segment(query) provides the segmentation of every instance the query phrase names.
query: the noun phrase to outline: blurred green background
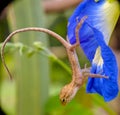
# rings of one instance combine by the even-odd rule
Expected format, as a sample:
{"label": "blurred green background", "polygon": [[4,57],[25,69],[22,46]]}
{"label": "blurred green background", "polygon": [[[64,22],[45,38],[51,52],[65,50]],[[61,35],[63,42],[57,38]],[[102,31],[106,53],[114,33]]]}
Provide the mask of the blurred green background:
{"label": "blurred green background", "polygon": [[[10,42],[7,46],[5,52],[5,58],[7,63],[14,78],[14,80],[10,81],[6,72],[2,65],[0,59],[0,103],[1,111],[3,111],[5,115],[102,115],[119,115],[118,106],[120,107],[120,103],[118,103],[117,99],[109,103],[104,102],[104,100],[99,95],[95,94],[87,94],[85,90],[85,85],[81,88],[73,100],[66,106],[62,106],[59,100],[59,93],[62,87],[66,84],[70,82],[71,78],[71,73],[70,66],[65,49],[57,40],[47,35],[42,33],[32,32],[28,32],[22,33],[16,35]],[[9,33],[17,29],[27,27],[41,27],[48,28],[53,31],[65,38],[66,34],[67,21],[69,17],[72,13],[74,8],[71,8],[57,13],[47,14],[43,11],[42,0],[15,0],[2,14],[0,18],[0,42],[2,42]],[[83,68],[86,63],[88,67],[90,65],[89,63],[81,49],[78,48],[77,50],[81,67]],[[32,51],[36,48],[36,44],[40,47],[41,47],[39,51],[36,52]]]}

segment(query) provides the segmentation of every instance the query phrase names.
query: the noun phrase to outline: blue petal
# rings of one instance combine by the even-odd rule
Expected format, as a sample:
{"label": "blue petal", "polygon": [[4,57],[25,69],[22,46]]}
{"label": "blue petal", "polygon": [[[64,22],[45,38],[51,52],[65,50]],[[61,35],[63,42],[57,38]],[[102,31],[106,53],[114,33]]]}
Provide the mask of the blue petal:
{"label": "blue petal", "polygon": [[[83,3],[78,6],[71,17],[70,17],[68,25],[68,38],[71,44],[74,44],[76,41],[75,33],[75,29],[77,24],[77,20],[79,21],[82,17],[86,15],[90,17],[85,20],[89,23],[92,23],[94,25],[98,25],[98,20],[100,24],[102,22],[99,20],[100,18],[99,16],[95,15],[92,14],[96,14],[96,10],[95,10],[91,8],[90,9],[86,8],[90,5],[87,3],[86,5],[86,1],[88,0],[85,0]],[[84,23],[81,28],[79,32],[80,38],[80,43],[83,50],[85,54],[90,61],[91,63],[92,61],[93,60],[96,49],[98,46],[97,42],[94,38],[94,34],[92,30],[88,25]],[[93,19],[94,17],[94,21],[90,19]]]}
{"label": "blue petal", "polygon": [[[80,44],[82,49],[87,57],[90,61],[91,63],[94,57],[95,52],[98,46],[98,44],[96,40],[95,38],[94,40],[94,34],[91,28],[85,23],[84,23],[81,28],[79,32],[80,38],[79,37],[80,41]],[[77,22],[76,21],[74,22],[68,26],[68,37],[71,44],[74,44],[76,42],[75,31],[74,32]]]}
{"label": "blue petal", "polygon": [[[85,54],[92,64],[92,68],[90,72],[108,76],[109,76],[109,79],[97,78],[89,78],[87,88],[87,92],[96,93],[94,92],[98,93],[104,97],[105,101],[109,101],[117,96],[118,92],[118,81],[117,83],[118,77],[117,79],[118,74],[118,70],[116,60],[114,55],[112,51],[106,44],[108,44],[111,34],[114,28],[114,26],[117,20],[118,16],[116,18],[116,13],[119,10],[118,5],[114,4],[114,2],[108,5],[110,6],[105,7],[104,3],[109,2],[105,0],[100,0],[100,2],[96,3],[95,4],[94,0],[84,0],[76,9],[71,17],[70,17],[68,25],[68,38],[71,44],[74,44],[76,41],[75,33],[75,29],[77,24],[77,20],[80,21],[82,17],[87,15],[88,17],[84,23],[79,31],[80,40],[80,44]],[[98,48],[100,48],[101,54],[100,52],[100,56],[102,57],[103,62],[100,64],[96,63],[94,63],[94,59]],[[116,6],[114,11],[110,8],[114,6]],[[114,20],[114,22],[112,23],[107,23],[112,21],[109,20]],[[100,63],[99,58],[98,61]],[[118,12],[117,16],[119,14]],[[111,4],[113,3],[114,5]],[[109,15],[112,14],[111,16]]]}
{"label": "blue petal", "polygon": [[[77,24],[77,20],[80,21],[80,19],[84,16],[88,16],[88,19],[87,17],[86,22],[90,24],[93,27],[97,29],[102,32],[102,33],[104,37],[104,41],[108,44],[111,34],[114,28],[114,26],[118,18],[119,17],[115,15],[119,15],[115,13],[120,9],[118,8],[114,11],[112,10],[112,16],[110,16],[111,12],[108,11],[111,11],[112,4],[114,4],[114,2],[113,2],[106,7],[105,6],[106,2],[109,2],[105,0],[100,0],[100,2],[96,2],[93,0],[84,0],[75,10],[71,17],[69,18],[68,27],[68,34],[67,32],[68,38],[71,44],[74,44],[76,41],[75,33],[75,29]],[[94,34],[90,27],[84,23],[82,26],[82,27],[79,32],[80,40],[80,44],[85,54],[90,61],[91,63],[93,59],[97,48],[98,47],[98,43],[97,42],[95,38],[94,40]],[[115,20],[113,22],[112,24],[111,20]],[[109,21],[111,22],[109,25]],[[115,6],[118,7],[117,5]],[[114,19],[115,16],[116,18]]]}
{"label": "blue petal", "polygon": [[[108,76],[109,78],[110,79],[100,78],[89,78],[87,86],[87,92],[92,93],[96,93],[94,92],[98,93],[103,96],[105,101],[109,101],[113,99],[117,96],[119,90],[118,89],[118,69],[116,59],[112,51],[105,43],[103,39],[103,35],[98,30],[94,28],[92,28],[95,34],[95,37],[99,44],[101,49],[101,55],[103,60],[103,64],[104,65],[100,66],[94,63],[92,63],[92,67],[91,72],[92,73],[98,74],[99,72],[102,75]],[[100,72],[101,70],[101,73]]]}

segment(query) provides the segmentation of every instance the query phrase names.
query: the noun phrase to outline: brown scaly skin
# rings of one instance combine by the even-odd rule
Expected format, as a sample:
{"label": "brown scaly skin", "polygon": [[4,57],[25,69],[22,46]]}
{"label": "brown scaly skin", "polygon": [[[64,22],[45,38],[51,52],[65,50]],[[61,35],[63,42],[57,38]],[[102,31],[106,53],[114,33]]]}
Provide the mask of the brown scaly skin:
{"label": "brown scaly skin", "polygon": [[75,50],[68,50],[67,53],[68,51],[68,56],[71,63],[72,71],[73,72],[72,81],[68,84],[63,87],[60,93],[60,97],[59,97],[62,104],[63,105],[65,105],[73,99],[77,92],[80,88],[85,82],[86,80],[90,75],[90,77],[103,78],[107,78],[105,79],[109,78],[107,76],[103,76],[98,74],[91,74],[90,72],[90,68],[87,69],[87,68],[81,70],[79,64]]}
{"label": "brown scaly skin", "polygon": [[75,95],[79,89],[80,87],[75,84],[73,80],[72,82],[68,84],[63,87],[60,93],[60,100],[63,105],[65,105],[72,100]]}
{"label": "brown scaly skin", "polygon": [[90,77],[101,78],[108,78],[107,76],[103,76],[98,74],[91,74],[90,71],[90,67],[88,70],[85,66],[85,69],[81,69],[79,63],[77,55],[75,49],[78,45],[79,47],[79,30],[82,24],[87,17],[86,16],[82,18],[80,22],[79,21],[75,31],[76,35],[76,45],[75,43],[72,47],[72,45],[68,48],[66,48],[69,60],[71,64],[72,72],[73,76],[72,74],[72,81],[68,84],[63,87],[60,93],[60,100],[63,105],[65,105],[72,100],[77,92],[84,83],[85,83],[87,77],[88,79],[89,75]]}
{"label": "brown scaly skin", "polygon": [[81,85],[82,87],[83,79],[84,79],[82,75],[81,76],[81,72],[77,57],[75,50],[70,50],[72,51],[68,50],[67,49],[68,56],[71,63],[72,70],[73,72],[72,81],[68,84],[63,87],[60,93],[60,100],[63,105],[65,105],[72,100],[75,95],[79,89],[80,87]]}

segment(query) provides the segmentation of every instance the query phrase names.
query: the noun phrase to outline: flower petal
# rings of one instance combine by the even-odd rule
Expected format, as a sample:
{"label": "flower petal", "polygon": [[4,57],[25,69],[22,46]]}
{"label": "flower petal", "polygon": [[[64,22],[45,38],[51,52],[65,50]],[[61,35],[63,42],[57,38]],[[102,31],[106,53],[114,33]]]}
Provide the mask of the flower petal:
{"label": "flower petal", "polygon": [[[89,0],[84,0],[75,10],[73,14],[69,19],[68,26],[68,38],[71,44],[74,44],[76,41],[75,33],[75,29],[77,24],[77,21],[80,21],[81,18],[87,15],[89,17],[86,20],[86,22],[90,24],[93,27],[97,29],[102,32],[102,33],[104,37],[104,40],[108,45],[110,37],[114,28],[120,13],[120,8],[119,4],[116,0],[109,3],[108,1],[104,1],[96,3],[96,2]],[[91,63],[94,57],[95,53],[95,52],[98,46],[98,45],[95,38],[94,40],[94,34],[89,26],[84,23],[82,26],[82,27],[79,32],[80,40],[80,44],[85,54],[90,61]]]}
{"label": "flower petal", "polygon": [[94,28],[92,28],[94,32],[96,40],[98,41],[99,45],[98,49],[96,51],[95,58],[93,60],[92,64],[91,73],[99,74],[104,75],[109,77],[109,79],[101,78],[89,78],[87,86],[87,92],[92,93],[96,93],[94,92],[98,93],[103,96],[105,101],[109,101],[116,97],[118,93],[119,89],[118,91],[118,69],[116,59],[112,51],[106,44],[104,41],[103,36],[101,32]]}

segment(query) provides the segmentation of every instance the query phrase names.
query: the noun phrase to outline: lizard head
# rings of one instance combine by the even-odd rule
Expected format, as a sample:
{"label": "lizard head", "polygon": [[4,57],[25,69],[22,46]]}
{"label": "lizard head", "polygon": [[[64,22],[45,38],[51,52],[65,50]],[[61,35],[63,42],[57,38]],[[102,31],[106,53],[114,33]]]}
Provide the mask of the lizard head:
{"label": "lizard head", "polygon": [[65,105],[73,99],[79,88],[79,87],[75,85],[71,82],[70,84],[65,85],[62,89],[60,93],[60,100],[63,105]]}

